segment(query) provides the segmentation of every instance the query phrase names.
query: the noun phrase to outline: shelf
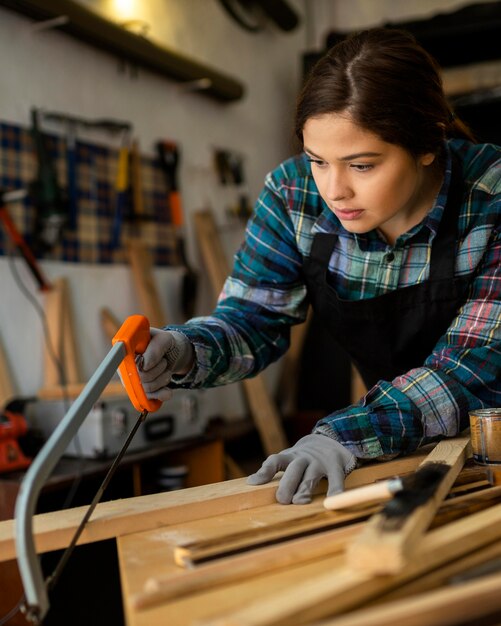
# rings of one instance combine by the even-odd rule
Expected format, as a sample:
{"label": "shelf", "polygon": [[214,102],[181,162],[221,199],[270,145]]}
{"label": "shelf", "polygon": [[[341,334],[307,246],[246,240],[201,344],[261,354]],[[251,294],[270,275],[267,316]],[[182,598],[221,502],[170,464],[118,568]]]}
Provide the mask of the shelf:
{"label": "shelf", "polygon": [[137,35],[114,23],[72,0],[0,0],[1,6],[36,20],[48,20],[63,16],[67,18],[66,22],[57,26],[58,29],[86,43],[115,55],[120,58],[168,78],[180,82],[191,83],[195,81],[204,81],[204,87],[199,92],[220,101],[235,101],[243,98],[244,88],[242,82],[160,45],[154,43],[141,35]]}

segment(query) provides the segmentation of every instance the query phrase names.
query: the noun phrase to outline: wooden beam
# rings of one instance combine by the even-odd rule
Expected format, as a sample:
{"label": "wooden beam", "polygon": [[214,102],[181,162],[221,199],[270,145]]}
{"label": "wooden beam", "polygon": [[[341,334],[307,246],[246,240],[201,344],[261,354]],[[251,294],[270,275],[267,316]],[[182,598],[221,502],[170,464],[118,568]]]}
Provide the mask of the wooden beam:
{"label": "wooden beam", "polygon": [[311,322],[313,311],[309,306],[307,317],[304,323],[293,326],[291,330],[290,347],[281,360],[281,368],[277,394],[278,400],[284,415],[295,415],[297,411],[297,387],[301,358],[305,340],[307,336],[309,326]]}
{"label": "wooden beam", "polygon": [[103,307],[100,311],[100,318],[102,327],[107,338],[111,341],[119,329],[121,325],[118,319],[108,307]]}
{"label": "wooden beam", "polygon": [[266,525],[260,528],[245,529],[231,533],[224,538],[206,539],[179,546],[174,550],[174,559],[180,566],[191,567],[200,562],[223,557],[264,545],[268,545],[274,542],[282,542],[288,539],[307,535],[316,532],[324,532],[328,530],[337,529],[352,523],[358,523],[366,519],[380,507],[376,505],[356,512],[339,512],[334,515],[330,512],[321,511],[295,520],[285,520],[281,523]]}
{"label": "wooden beam", "polygon": [[[331,516],[333,527],[336,519],[339,525],[346,524],[350,525],[329,529],[316,523],[321,520],[318,513],[295,519],[283,517],[283,521],[263,523],[268,517],[263,509],[258,515],[262,523],[258,529],[242,516],[233,512],[232,516],[234,525],[240,529],[243,537],[261,533],[262,546],[239,554],[229,556],[224,550],[228,541],[236,536],[231,531],[227,515],[223,529],[220,517],[183,524],[181,538],[175,527],[170,531],[162,531],[162,541],[172,543],[173,560],[184,567],[184,571],[179,569],[147,578],[142,591],[136,594],[131,603],[137,609],[143,609],[165,603],[172,599],[177,598],[260,575],[289,566],[295,566],[313,559],[344,551],[346,547],[363,529],[362,522],[354,523],[356,516],[342,516]],[[456,497],[442,505],[436,522],[441,525],[486,508],[501,500],[501,487],[495,487],[478,492]],[[180,562],[179,557],[183,549],[189,552],[194,543],[188,538],[199,533],[206,539],[199,539],[199,545],[221,545],[218,560],[200,564],[190,559],[186,562]],[[448,566],[444,568],[439,580],[487,560],[489,547],[468,556],[468,560],[462,560],[460,567],[453,570]],[[291,540],[292,533],[302,528],[315,533]],[[136,540],[138,552],[146,541],[145,533],[139,533]],[[269,545],[274,534],[280,536],[280,544]],[[426,578],[437,576],[435,571]],[[238,549],[244,549],[249,546],[243,545]]]}
{"label": "wooden beam", "polygon": [[[44,304],[51,346],[50,349],[45,343],[44,352],[44,387],[53,387],[63,384],[79,383],[83,380],[78,349],[77,334],[75,328],[68,281],[65,277],[60,277],[53,282],[52,289],[45,293],[45,299]],[[62,373],[64,377],[64,382],[61,378]]]}
{"label": "wooden beam", "polygon": [[162,306],[153,271],[153,261],[151,253],[143,242],[138,239],[129,239],[126,244],[126,250],[131,269],[134,284],[141,308],[141,312],[147,317],[152,327],[161,328],[167,323],[167,318]]}
{"label": "wooden beam", "polygon": [[425,532],[461,470],[470,451],[470,440],[468,436],[451,440],[446,439],[440,442],[423,462],[419,469],[437,464],[441,467],[449,468],[428,499],[409,512],[399,516],[390,518],[385,509],[371,518],[364,530],[347,551],[347,561],[353,568],[372,574],[381,574],[396,573],[404,567],[415,551]]}
{"label": "wooden beam", "polygon": [[[279,508],[284,506],[276,503],[275,496],[278,481],[258,486],[248,486],[245,478],[171,492],[148,495],[135,498],[101,503],[97,505],[94,515],[80,537],[79,543],[84,544],[150,529],[223,514],[237,510],[249,509],[273,503]],[[52,512],[34,516],[34,529],[37,549],[39,553],[60,549],[67,546],[88,507],[79,507],[73,509]],[[424,453],[417,453],[408,457],[386,463],[377,463],[355,470],[346,478],[346,488],[356,487],[363,484],[414,470],[424,457]],[[14,527],[13,520],[0,521],[0,561],[16,558],[13,537]],[[310,504],[297,508],[304,514]]]}
{"label": "wooden beam", "polygon": [[[282,420],[276,405],[267,389],[266,382],[262,374],[241,381],[252,418],[257,429],[266,455],[276,453],[288,447],[288,442],[282,424]],[[226,279],[230,275],[230,270],[212,212],[207,210],[197,212],[194,216],[194,221],[197,238],[204,261],[207,268],[215,297],[219,295]]]}
{"label": "wooden beam", "polygon": [[356,404],[361,398],[367,394],[367,388],[358,370],[354,364],[351,364],[351,387],[350,391],[351,399],[352,404]]}
{"label": "wooden beam", "polygon": [[[404,624],[408,626],[453,626],[457,624],[473,623],[478,624],[483,623],[479,620],[501,610],[501,572],[465,583],[434,590],[425,594],[420,594],[376,607],[370,607],[330,620],[322,621],[322,626],[400,626]],[[494,623],[489,620],[485,623]]]}
{"label": "wooden beam", "polygon": [[198,626],[292,626],[298,626],[343,613],[394,588],[452,560],[479,549],[501,538],[501,505],[497,505],[486,510],[467,517],[430,532],[423,538],[419,552],[403,571],[394,575],[376,576],[345,566],[300,580],[295,584],[290,583],[281,591],[274,590],[273,594],[261,597],[254,602],[246,604],[242,609],[203,622]]}
{"label": "wooden beam", "polygon": [[463,581],[490,574],[500,569],[501,549],[501,541],[497,541],[462,557],[451,561],[436,569],[432,570],[416,579],[397,588],[370,603],[372,607],[384,602],[392,602],[409,596],[426,592],[442,586],[456,584],[456,582]]}
{"label": "wooden beam", "polygon": [[[315,511],[293,519],[284,518],[282,522],[271,523],[255,528],[238,527],[232,531],[228,531],[224,537],[204,538],[189,542],[184,542],[174,549],[174,558],[179,565],[191,567],[201,562],[226,556],[233,553],[237,553],[264,545],[269,545],[274,542],[281,542],[291,538],[303,536],[317,532],[322,532],[360,522],[380,511],[380,504],[375,504],[355,507],[349,510],[339,511],[335,514],[325,511]],[[452,499],[443,503],[433,522],[433,526],[437,527],[455,520],[465,515],[479,511],[501,501],[501,486],[461,495],[461,490],[451,489]]]}
{"label": "wooden beam", "polygon": [[10,368],[2,342],[0,340],[0,410],[4,408],[8,402],[15,397],[15,390]]}
{"label": "wooden beam", "polygon": [[146,582],[143,592],[135,595],[132,599],[133,606],[140,610],[163,604],[169,600],[196,593],[229,583],[233,583],[285,567],[297,565],[329,554],[341,553],[345,549],[346,543],[361,531],[362,524],[354,524],[343,528],[339,528],[333,531],[319,533],[309,537],[287,542],[287,546],[281,545],[261,548],[245,554],[224,558],[208,564],[163,578],[149,578]]}

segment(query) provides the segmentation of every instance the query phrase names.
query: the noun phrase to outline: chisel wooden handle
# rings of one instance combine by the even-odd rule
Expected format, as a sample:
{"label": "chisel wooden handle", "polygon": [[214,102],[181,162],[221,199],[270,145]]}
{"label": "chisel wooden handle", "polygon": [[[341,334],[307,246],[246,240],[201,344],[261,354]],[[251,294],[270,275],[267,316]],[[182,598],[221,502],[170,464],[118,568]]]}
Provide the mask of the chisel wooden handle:
{"label": "chisel wooden handle", "polygon": [[334,510],[346,508],[364,503],[389,499],[397,492],[403,489],[402,481],[397,478],[391,480],[383,481],[362,487],[345,491],[341,493],[325,498],[323,504],[326,509]]}

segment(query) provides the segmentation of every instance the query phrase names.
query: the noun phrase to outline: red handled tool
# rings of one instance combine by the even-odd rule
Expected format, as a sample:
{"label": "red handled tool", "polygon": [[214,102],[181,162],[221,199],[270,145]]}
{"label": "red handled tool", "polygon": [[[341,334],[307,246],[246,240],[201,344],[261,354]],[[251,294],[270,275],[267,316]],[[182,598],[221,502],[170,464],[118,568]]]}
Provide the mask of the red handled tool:
{"label": "red handled tool", "polygon": [[118,153],[118,157],[117,174],[115,184],[115,201],[114,213],[112,223],[112,228],[110,246],[112,250],[120,247],[121,231],[129,189],[129,176],[128,172],[129,164],[129,149],[127,143],[124,142]]}
{"label": "red handled tool", "polygon": [[17,439],[26,434],[28,427],[25,419],[21,414],[5,410],[0,416],[0,473],[24,469],[30,465],[31,460],[25,457],[19,446]]}
{"label": "red handled tool", "polygon": [[39,286],[40,290],[47,291],[52,288],[43,274],[31,249],[16,226],[10,215],[6,205],[11,195],[13,196],[16,192],[0,192],[0,218],[8,235],[23,257]]}
{"label": "red handled tool", "polygon": [[[148,399],[141,384],[135,361],[136,355],[144,352],[150,340],[150,326],[146,317],[134,314],[126,320],[113,339],[111,349],[83,390],[33,461],[21,484],[15,510],[17,559],[25,594],[24,610],[29,621],[38,624],[42,621],[49,608],[48,592],[57,582],[86,524],[100,500],[137,430],[149,412],[155,412],[161,405],[161,401]],[[54,572],[48,579],[44,580],[33,537],[33,519],[39,494],[42,487],[102,392],[118,368],[132,405],[139,411],[140,415],[88,508],[72,540],[63,554]]]}

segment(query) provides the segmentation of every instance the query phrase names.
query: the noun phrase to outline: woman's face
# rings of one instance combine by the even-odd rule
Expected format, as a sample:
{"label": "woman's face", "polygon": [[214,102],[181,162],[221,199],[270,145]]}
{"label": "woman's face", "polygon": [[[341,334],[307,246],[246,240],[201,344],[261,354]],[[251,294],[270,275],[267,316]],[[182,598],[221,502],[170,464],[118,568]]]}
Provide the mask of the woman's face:
{"label": "woman's face", "polygon": [[428,167],[436,160],[433,154],[424,154],[417,159],[401,147],[384,141],[376,135],[357,126],[347,114],[332,113],[309,119],[303,129],[304,150],[311,163],[311,171],[320,195],[333,213],[337,216],[346,230],[353,233],[365,233],[377,228],[383,235],[392,245],[398,237],[421,221],[432,206],[440,185],[433,167]]}

